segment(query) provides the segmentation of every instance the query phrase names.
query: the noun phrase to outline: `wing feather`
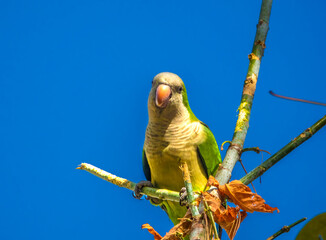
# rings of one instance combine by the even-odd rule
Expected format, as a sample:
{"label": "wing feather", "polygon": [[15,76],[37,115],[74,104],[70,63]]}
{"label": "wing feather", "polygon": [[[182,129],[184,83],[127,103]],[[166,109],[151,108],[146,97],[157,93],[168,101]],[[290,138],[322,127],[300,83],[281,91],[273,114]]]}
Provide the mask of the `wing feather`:
{"label": "wing feather", "polygon": [[215,176],[216,173],[220,163],[222,162],[218,146],[216,142],[215,138],[213,134],[207,125],[201,122],[204,133],[205,131],[206,139],[199,145],[198,146],[197,151],[203,165],[206,171],[207,176],[211,175]]}

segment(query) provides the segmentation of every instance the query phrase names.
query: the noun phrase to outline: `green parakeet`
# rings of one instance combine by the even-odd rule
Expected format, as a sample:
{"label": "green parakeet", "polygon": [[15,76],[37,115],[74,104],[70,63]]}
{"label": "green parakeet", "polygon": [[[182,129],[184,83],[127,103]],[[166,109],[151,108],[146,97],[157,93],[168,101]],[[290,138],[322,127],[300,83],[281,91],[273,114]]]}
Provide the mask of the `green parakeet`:
{"label": "green parakeet", "polygon": [[[191,110],[188,101],[186,89],[184,84],[180,77],[173,73],[163,72],[154,77],[148,100],[148,110],[149,120],[147,128],[143,150],[143,169],[147,180],[151,182],[154,187],[178,191],[185,186],[180,168],[180,162],[185,161],[189,168],[194,191],[200,191],[205,188],[209,174],[214,176],[222,159],[214,136],[206,124],[197,119]],[[163,201],[160,205],[167,213],[174,224],[178,223],[178,218],[182,218],[185,214],[187,209],[178,203],[169,201]]]}

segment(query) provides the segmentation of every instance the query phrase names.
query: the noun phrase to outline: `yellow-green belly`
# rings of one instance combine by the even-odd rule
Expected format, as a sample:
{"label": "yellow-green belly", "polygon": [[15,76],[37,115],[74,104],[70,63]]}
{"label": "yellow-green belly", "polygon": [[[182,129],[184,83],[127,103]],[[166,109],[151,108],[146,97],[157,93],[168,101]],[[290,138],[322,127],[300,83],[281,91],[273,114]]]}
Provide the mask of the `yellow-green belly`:
{"label": "yellow-green belly", "polygon": [[[180,161],[184,161],[187,163],[190,173],[194,192],[203,190],[207,182],[207,176],[200,160],[197,153],[195,146],[190,146],[182,148],[173,148],[172,146],[168,146],[163,150],[155,152],[147,153],[147,157],[148,161],[151,171],[151,181],[154,186],[158,188],[169,189],[169,190],[180,191],[183,186],[184,188],[184,183],[180,166]],[[174,224],[178,223],[178,218],[182,218],[185,214],[186,208],[175,202],[166,201],[162,204],[164,204],[170,218]]]}

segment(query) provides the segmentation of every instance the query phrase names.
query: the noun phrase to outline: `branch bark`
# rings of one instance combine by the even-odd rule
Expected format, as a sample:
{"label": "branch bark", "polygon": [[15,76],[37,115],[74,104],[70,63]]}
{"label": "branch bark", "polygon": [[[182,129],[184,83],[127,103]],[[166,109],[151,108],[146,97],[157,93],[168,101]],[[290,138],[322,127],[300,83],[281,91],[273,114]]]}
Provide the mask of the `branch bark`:
{"label": "branch bark", "polygon": [[[107,172],[90,164],[86,163],[82,163],[77,169],[85,170],[90,173],[104,180],[114,184],[120,187],[122,187],[130,190],[133,191],[136,185],[137,184],[133,182],[123,178],[117,176]],[[149,187],[143,187],[141,193],[142,193],[151,197],[166,200],[177,202],[179,202],[180,199],[179,192],[169,190],[165,189],[160,189]]]}
{"label": "branch bark", "polygon": [[264,50],[266,47],[265,42],[267,35],[269,27],[269,22],[271,11],[272,4],[272,0],[263,0],[262,2],[260,14],[255,38],[251,54],[249,54],[249,60],[250,60],[247,74],[246,79],[244,83],[243,91],[241,101],[239,108],[239,113],[231,145],[229,147],[221,167],[218,171],[215,177],[222,185],[227,183],[231,177],[231,173],[236,163],[240,158],[244,143],[247,133],[249,126],[249,122],[257,80],[258,78],[261,60],[263,56]]}

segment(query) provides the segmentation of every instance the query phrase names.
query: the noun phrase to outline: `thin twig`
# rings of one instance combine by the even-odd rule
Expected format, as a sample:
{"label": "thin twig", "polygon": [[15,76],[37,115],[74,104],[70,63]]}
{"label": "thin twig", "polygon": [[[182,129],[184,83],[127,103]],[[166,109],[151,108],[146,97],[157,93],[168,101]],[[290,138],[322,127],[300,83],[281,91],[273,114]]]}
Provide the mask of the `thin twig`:
{"label": "thin twig", "polygon": [[271,240],[274,239],[280,235],[286,232],[289,232],[291,228],[299,224],[307,219],[306,217],[304,218],[303,218],[288,226],[284,226],[277,232],[267,239],[267,240]]}
{"label": "thin twig", "polygon": [[260,176],[275,164],[288,154],[307,140],[319,130],[324,126],[326,125],[326,115],[318,121],[309,128],[307,129],[281,149],[264,162],[259,166],[257,167],[240,179],[243,183],[247,185]]}
{"label": "thin twig", "polygon": [[194,201],[195,201],[192,185],[190,177],[190,175],[187,163],[186,162],[182,162],[180,167],[182,171],[184,183],[187,191],[187,200],[193,217],[196,217],[200,215],[198,208],[195,203]]}
{"label": "thin twig", "polygon": [[273,96],[284,99],[289,100],[301,102],[313,104],[317,105],[326,106],[326,104],[324,103],[322,103],[314,101],[306,100],[298,98],[296,98],[288,97],[276,94],[274,92],[270,91],[268,92]]}
{"label": "thin twig", "polygon": [[180,167],[182,171],[184,183],[187,191],[187,199],[189,207],[191,211],[192,216],[194,220],[193,220],[191,228],[192,229],[190,233],[189,238],[191,240],[206,239],[206,236],[210,235],[209,234],[209,233],[205,231],[206,229],[202,221],[200,212],[195,202],[195,199],[194,194],[192,189],[192,185],[191,181],[190,174],[187,163],[185,162],[181,162],[181,166]]}
{"label": "thin twig", "polygon": [[[240,157],[239,161],[242,167],[246,174],[248,173]],[[252,182],[251,184],[252,186],[256,194],[257,194],[257,192]]]}
{"label": "thin twig", "polygon": [[271,12],[272,0],[263,0],[262,2],[259,19],[257,26],[257,30],[252,50],[252,52],[249,56],[249,60],[250,60],[247,74],[246,79],[244,83],[243,91],[241,101],[239,108],[239,113],[232,141],[232,143],[229,147],[221,167],[218,171],[215,177],[222,185],[227,183],[231,177],[231,173],[236,163],[240,158],[240,157],[249,126],[249,122],[257,80],[258,78],[261,60],[263,56],[264,50],[266,47],[265,42],[267,35],[269,27],[269,20]]}
{"label": "thin twig", "polygon": [[271,155],[271,153],[265,150],[261,149],[258,147],[252,147],[250,148],[246,148],[242,150],[242,153],[248,151],[253,151],[257,153],[258,154],[261,152],[265,152]]}
{"label": "thin twig", "polygon": [[216,240],[220,240],[216,226],[214,219],[213,214],[210,208],[205,200],[203,199],[204,204],[205,208],[205,210],[207,213],[209,219],[212,225],[214,233],[214,236]]}

